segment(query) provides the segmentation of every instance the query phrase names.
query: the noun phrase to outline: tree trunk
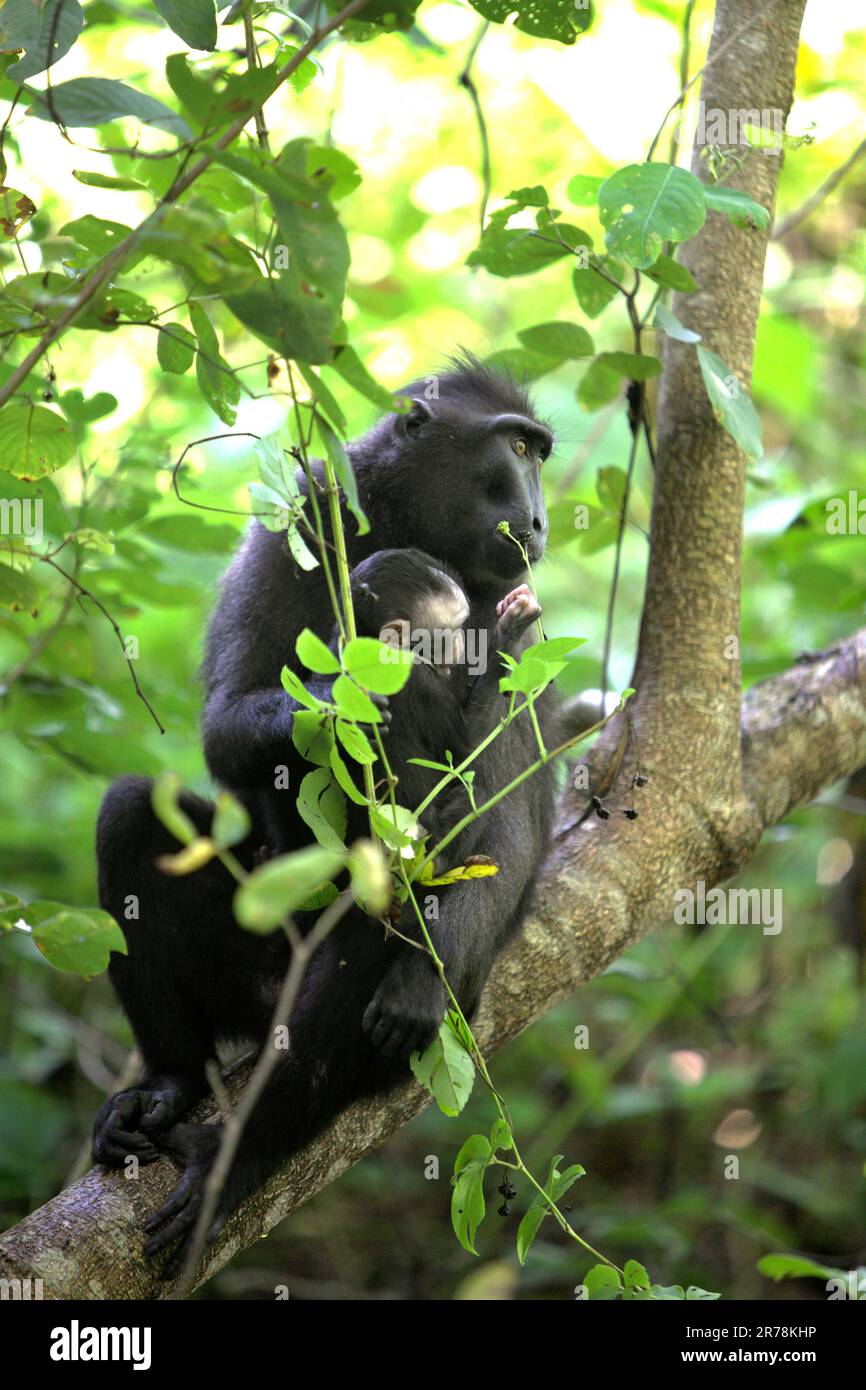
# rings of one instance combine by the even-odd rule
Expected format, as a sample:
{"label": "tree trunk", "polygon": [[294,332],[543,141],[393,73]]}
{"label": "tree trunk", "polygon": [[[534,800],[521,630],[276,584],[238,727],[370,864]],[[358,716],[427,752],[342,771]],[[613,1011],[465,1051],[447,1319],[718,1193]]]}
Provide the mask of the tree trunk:
{"label": "tree trunk", "polygon": [[[631,712],[649,785],[640,791],[640,819],[580,820],[585,804],[574,792],[566,796],[558,835],[526,931],[496,966],[482,1004],[476,1035],[484,1051],[491,1052],[608,965],[641,935],[671,916],[675,892],[702,879],[709,887],[748,863],[764,830],[831,783],[866,764],[866,629],[818,657],[754,688],[743,700],[736,642],[739,632],[744,459],[713,415],[692,348],[667,341],[659,401],[659,437],[649,565]],[[131,1183],[117,1173],[94,1170],[0,1239],[0,1276],[43,1279],[46,1296],[56,1298],[150,1298],[166,1294],[154,1264],[142,1256],[141,1223],[169,1193],[177,1177],[169,1162],[159,1162]],[[355,1105],[237,1211],[198,1273],[202,1281],[390,1135],[426,1103],[426,1094],[412,1082],[390,1097]],[[804,0],[719,0],[701,96],[707,112],[773,108],[788,116]],[[748,386],[768,234],[736,229],[722,216],[711,214],[702,233],[686,245],[682,258],[700,286],[698,295],[679,298],[674,309]],[[773,210],[781,150],[752,151],[730,183]],[[610,765],[623,731],[620,715],[589,759],[595,775]],[[634,764],[627,750],[610,798],[630,785]],[[249,1070],[242,1066],[229,1081],[229,1095],[238,1096]],[[692,170],[703,177],[704,165],[696,148]]]}

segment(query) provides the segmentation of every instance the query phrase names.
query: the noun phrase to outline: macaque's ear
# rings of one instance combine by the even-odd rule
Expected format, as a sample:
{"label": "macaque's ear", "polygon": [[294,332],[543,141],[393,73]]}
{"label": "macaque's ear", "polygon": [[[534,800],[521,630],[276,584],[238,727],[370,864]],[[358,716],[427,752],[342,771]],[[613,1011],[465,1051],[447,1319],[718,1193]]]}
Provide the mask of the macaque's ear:
{"label": "macaque's ear", "polygon": [[418,435],[432,418],[432,412],[428,404],[424,400],[413,399],[409,411],[396,415],[394,425],[395,431],[404,437],[414,437]]}
{"label": "macaque's ear", "polygon": [[402,649],[408,649],[410,644],[411,624],[407,619],[392,619],[380,629],[379,640],[393,648]]}

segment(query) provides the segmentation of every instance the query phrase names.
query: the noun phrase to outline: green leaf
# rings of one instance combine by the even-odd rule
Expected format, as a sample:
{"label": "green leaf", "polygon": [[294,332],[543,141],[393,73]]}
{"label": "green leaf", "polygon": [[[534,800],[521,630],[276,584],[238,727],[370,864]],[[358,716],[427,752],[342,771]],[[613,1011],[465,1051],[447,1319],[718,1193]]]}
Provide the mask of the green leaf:
{"label": "green leaf", "polygon": [[212,50],[216,47],[217,37],[217,26],[214,0],[154,0],[154,5],[171,29],[186,43],[193,49],[204,50]]}
{"label": "green leaf", "polygon": [[656,309],[654,319],[654,326],[663,330],[670,337],[684,343],[694,344],[701,341],[701,335],[683,325],[674,313],[664,305],[659,304]]}
{"label": "green leaf", "polygon": [[[565,257],[571,256],[576,246],[591,246],[591,238],[577,227],[556,223],[557,232],[564,237],[564,242],[558,242],[549,228],[543,232],[530,228],[508,228],[495,214],[484,231],[479,245],[466,260],[469,266],[481,266],[496,276],[507,278],[533,273]],[[509,216],[520,210],[516,206],[510,210]]]}
{"label": "green leaf", "polygon": [[[578,267],[573,272],[573,283],[578,302],[585,313],[591,318],[596,318],[619,294],[617,287],[592,268],[582,269]],[[613,279],[620,283],[625,271],[623,263],[613,258],[604,257],[600,259],[605,269]]]}
{"label": "green leaf", "polygon": [[[519,1262],[524,1264],[529,1249],[545,1216],[549,1214],[550,1208],[539,1193],[534,1199],[520,1223],[517,1238],[517,1250]],[[551,1159],[547,1177],[543,1185],[544,1191],[556,1203],[585,1172],[581,1165],[575,1164],[560,1172],[558,1166],[564,1155],[558,1154]]]}
{"label": "green leaf", "polygon": [[382,723],[382,714],[367,694],[346,676],[342,675],[336,678],[332,691],[332,697],[340,716],[352,723],[377,724]]}
{"label": "green leaf", "polygon": [[600,354],[591,364],[578,385],[577,396],[579,403],[588,411],[595,411],[615,400],[623,391],[621,374],[606,361],[606,354]]}
{"label": "green leaf", "polygon": [[39,613],[40,597],[39,590],[32,579],[4,564],[0,564],[0,607],[11,612],[26,612],[35,617]]}
{"label": "green leaf", "polygon": [[337,888],[333,883],[327,882],[320,885],[311,892],[298,907],[298,912],[320,911],[331,904],[339,895]]}
{"label": "green leaf", "polygon": [[347,865],[351,874],[353,897],[366,912],[377,916],[389,906],[393,896],[393,883],[387,860],[380,844],[370,839],[360,839],[352,845]]}
{"label": "green leaf", "polygon": [[563,636],[539,641],[525,647],[522,654],[539,661],[543,664],[559,665],[562,658],[577,648],[585,644],[588,639],[579,637]]}
{"label": "green leaf", "polygon": [[598,198],[598,192],[604,180],[601,176],[575,175],[570,180],[567,186],[567,193],[570,200],[577,206],[595,206]]}
{"label": "green leaf", "polygon": [[220,848],[227,848],[242,841],[250,831],[251,823],[248,811],[236,798],[226,791],[222,791],[217,795],[214,816],[211,829],[211,837]]}
{"label": "green leaf", "polygon": [[[507,196],[509,200],[518,204],[520,208],[530,207],[545,208],[549,207],[549,195],[543,185],[535,185],[521,188],[511,191]],[[517,209],[512,209],[507,213],[508,217]]]}
{"label": "green leaf", "polygon": [[72,173],[74,178],[84,185],[119,191],[147,190],[147,185],[136,179],[86,170],[73,170]]}
{"label": "green leaf", "polygon": [[345,797],[335,781],[330,768],[318,767],[303,778],[297,800],[298,813],[313,832],[320,845],[339,854],[345,851],[344,842],[347,824],[347,810]]}
{"label": "green leaf", "polygon": [[313,710],[319,710],[323,709],[323,703],[319,698],[307,691],[302,681],[292,669],[286,666],[281,669],[281,682],[285,690],[296,700],[308,709]]}
{"label": "green leaf", "polygon": [[704,382],[716,417],[743,450],[747,457],[754,460],[760,458],[763,453],[760,419],[748,394],[736,376],[719,356],[699,346],[696,350]]}
{"label": "green leaf", "polygon": [[37,211],[36,206],[29,196],[16,189],[4,186],[0,188],[0,234],[7,239],[14,239],[22,228],[33,216]]}
{"label": "green leaf", "polygon": [[610,466],[599,469],[596,478],[596,489],[600,504],[609,511],[613,512],[618,516],[620,512],[627,484],[627,475],[625,471],[615,466]]}
{"label": "green leaf", "polygon": [[292,141],[282,150],[276,162],[262,167],[227,151],[217,152],[218,159],[267,194],[271,204],[280,241],[275,244],[275,255],[282,245],[288,257],[288,264],[256,288],[226,299],[231,311],[282,354],[313,364],[333,359],[349,263],[349,250],[346,234],[323,186],[306,174],[310,140],[303,138]]}
{"label": "green leaf", "polygon": [[83,29],[84,15],[78,0],[44,0],[39,6],[31,0],[4,0],[0,14],[0,50],[25,49],[25,55],[6,69],[6,75],[18,84],[54,65],[71,49]]}
{"label": "green leaf", "polygon": [[255,285],[262,279],[259,266],[249,247],[231,235],[221,214],[212,208],[182,206],[164,210],[158,225],[152,226],[139,239],[136,254],[153,256],[178,267],[186,273],[190,285],[218,290],[220,296],[227,296]]}
{"label": "green leaf", "polygon": [[358,805],[369,805],[368,797],[359,790],[352,779],[351,775],[336,745],[332,743],[329,755],[329,762],[330,768],[339,786],[349,799]]}
{"label": "green leaf", "polygon": [[223,422],[231,426],[235,422],[236,414],[235,407],[240,399],[240,385],[228,364],[220,353],[217,335],[202,305],[194,302],[189,304],[190,322],[198,340],[199,350],[196,356],[196,377],[204,398]]}
{"label": "green leaf", "polygon": [[154,783],[151,794],[151,806],[156,817],[182,844],[188,844],[198,837],[198,831],[194,823],[180,807],[178,803],[181,790],[181,780],[175,772],[166,772],[159,776]]}
{"label": "green leaf", "polygon": [[308,628],[304,628],[296,640],[295,649],[299,660],[311,671],[321,674],[337,674],[340,670],[340,663],[326,644],[314,633]]}
{"label": "green leaf", "polygon": [[157,355],[159,364],[163,370],[173,374],[182,375],[189,369],[195,357],[196,339],[187,328],[176,322],[160,324],[157,339]]}
{"label": "green leaf", "polygon": [[615,351],[600,354],[598,359],[629,380],[644,380],[656,377],[660,374],[662,365],[659,358],[649,355]]}
{"label": "green leaf", "polygon": [[[405,30],[411,27],[414,15],[420,4],[420,0],[369,0],[358,20],[349,20],[340,30],[347,37],[367,39],[384,30]],[[327,7],[331,13],[339,13],[344,7],[344,0],[326,0]]]}
{"label": "green leaf", "polygon": [[190,138],[192,133],[187,123],[181,116],[152,97],[116,80],[94,77],[78,78],[51,87],[51,106],[43,93],[28,88],[32,115],[53,123],[58,119],[67,127],[98,126],[125,116],[132,116],[143,124],[156,127],[185,140]]}
{"label": "green leaf", "polygon": [[623,1271],[626,1288],[648,1290],[650,1287],[650,1279],[644,1266],[635,1260],[630,1259],[626,1263]]}
{"label": "green leaf", "polygon": [[806,1257],[784,1254],[770,1254],[760,1258],[757,1263],[757,1268],[760,1273],[776,1281],[786,1278],[816,1277],[824,1281],[839,1277],[843,1272],[830,1266],[825,1266]]}
{"label": "green leaf", "polygon": [[687,268],[666,255],[660,255],[653,265],[645,269],[643,273],[660,285],[682,293],[690,294],[696,292],[698,287],[693,277]]}
{"label": "green leaf", "polygon": [[225,301],[231,312],[277,354],[300,362],[318,364],[329,362],[333,356],[337,319],[332,307],[313,295],[298,288],[284,276],[274,275],[269,279],[262,277],[261,281],[250,288],[228,296]]}
{"label": "green leaf", "polygon": [[451,1211],[452,1226],[461,1246],[470,1253],[477,1255],[474,1243],[477,1230],[485,1216],[485,1203],[483,1189],[484,1175],[491,1157],[489,1141],[482,1135],[472,1135],[462,1146],[455,1162]]}
{"label": "green leaf", "polygon": [[233,905],[236,918],[240,925],[250,931],[265,933],[272,931],[290,914],[300,909],[313,890],[325,880],[330,880],[338,873],[344,861],[343,855],[318,846],[309,847],[277,857],[256,868],[236,891]]}
{"label": "green leaf", "polygon": [[335,722],[336,734],[345,749],[354,760],[363,765],[372,765],[375,761],[376,755],[363,732],[357,725],[338,718]]}
{"label": "green leaf", "polygon": [[112,249],[132,231],[128,225],[97,217],[91,213],[62,225],[59,235],[71,237],[76,243],[100,258]]}
{"label": "green leaf", "polygon": [[537,1196],[522,1218],[518,1228],[516,1244],[518,1259],[521,1265],[525,1264],[527,1254],[546,1214],[546,1209]]}
{"label": "green leaf", "polygon": [[485,359],[485,364],[497,372],[510,375],[519,380],[528,382],[533,381],[556,369],[559,363],[554,359],[519,348],[508,348],[498,350]]}
{"label": "green leaf", "polygon": [[8,404],[0,411],[0,458],[3,470],[25,481],[33,481],[55,471],[66,463],[75,452],[75,437],[66,420],[59,414],[43,406]]}
{"label": "green leaf", "polygon": [[[110,914],[95,908],[84,910],[62,908],[33,926],[33,940],[42,955],[58,970],[75,973],[88,978],[103,972],[108,966],[111,950],[127,955],[127,947],[121,929]],[[27,921],[28,908],[22,914]]]}
{"label": "green leaf", "polygon": [[85,527],[69,533],[66,538],[74,541],[78,545],[95,550],[104,555],[112,555],[115,551],[115,546],[111,539],[102,532],[89,527]]}
{"label": "green leaf", "polygon": [[442,1022],[438,1036],[423,1053],[414,1053],[410,1059],[410,1065],[416,1078],[431,1094],[444,1114],[453,1117],[460,1113],[467,1102],[474,1084],[475,1068],[472,1059],[446,1021]]}
{"label": "green leaf", "polygon": [[622,1282],[619,1272],[610,1265],[597,1265],[590,1269],[584,1278],[583,1283],[587,1291],[590,1301],[610,1301],[616,1299],[622,1291]]}
{"label": "green leaf", "polygon": [[509,1151],[514,1148],[514,1139],[509,1125],[501,1117],[497,1117],[491,1129],[490,1140],[491,1155],[495,1155],[500,1150]]}
{"label": "green leaf", "polygon": [[747,193],[721,185],[707,184],[705,188],[705,197],[708,211],[725,214],[735,226],[746,229],[766,230],[770,222],[770,211],[756,202]]}
{"label": "green leaf", "polygon": [[73,388],[60,396],[60,403],[66,415],[78,423],[90,423],[111,414],[118,406],[118,398],[107,392],[98,392],[86,400],[80,390]]}
{"label": "green leaf", "polygon": [[594,354],[594,346],[588,331],[577,325],[563,320],[538,325],[519,331],[517,336],[529,351],[552,359],[558,362],[590,356]]}
{"label": "green leaf", "polygon": [[599,212],[602,223],[607,230],[606,243],[608,249],[639,269],[650,267],[657,260],[665,241],[682,242],[695,235],[707,219],[703,185],[694,175],[683,169],[659,162],[629,165],[610,176],[599,189]]}
{"label": "green leaf", "polygon": [[292,743],[304,760],[323,767],[330,765],[330,756],[334,741],[331,720],[326,716],[310,710],[300,710],[293,714]]}
{"label": "green leaf", "polygon": [[524,694],[528,696],[555,678],[565,667],[566,663],[561,660],[552,660],[544,656],[536,658],[523,651],[518,663],[511,665],[506,675],[500,679],[499,688],[502,693],[512,692]]}
{"label": "green leaf", "polygon": [[413,663],[411,653],[391,646],[375,638],[357,637],[348,642],[342,653],[342,663],[345,671],[363,688],[378,694],[391,695],[401,690],[410,678]]}
{"label": "green leaf", "polygon": [[567,45],[573,44],[579,35],[588,29],[593,19],[593,7],[582,0],[579,4],[574,0],[471,0],[473,7],[486,19],[503,24],[511,15],[515,15],[515,27],[536,37],[552,39]]}
{"label": "green leaf", "polygon": [[400,851],[403,857],[409,858],[414,856],[413,843],[420,837],[420,827],[414,813],[407,808],[399,805],[395,807],[388,803],[384,803],[370,813],[371,824],[377,835],[391,848]]}

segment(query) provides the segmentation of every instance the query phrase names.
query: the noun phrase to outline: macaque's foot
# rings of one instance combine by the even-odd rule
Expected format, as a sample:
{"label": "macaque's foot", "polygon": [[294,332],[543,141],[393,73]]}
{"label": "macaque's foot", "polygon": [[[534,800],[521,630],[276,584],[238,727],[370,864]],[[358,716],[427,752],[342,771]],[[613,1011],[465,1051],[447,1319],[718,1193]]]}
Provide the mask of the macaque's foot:
{"label": "macaque's foot", "polygon": [[444,989],[428,956],[417,950],[411,950],[406,954],[402,953],[388,969],[365,1012],[362,1024],[365,1033],[374,1047],[386,1058],[408,1059],[414,1051],[423,1051],[436,1037],[445,1013],[446,1003]]}
{"label": "macaque's foot", "polygon": [[[194,1230],[203,1201],[206,1181],[220,1145],[222,1130],[220,1125],[181,1123],[173,1126],[160,1140],[160,1152],[169,1155],[182,1169],[181,1178],[166,1202],[144,1223],[145,1240],[144,1251],[147,1256],[155,1255],[180,1238],[180,1242],[166,1262],[162,1272],[166,1279],[173,1280],[181,1273],[192,1241]],[[207,1234],[207,1245],[215,1238],[225,1221],[225,1215],[220,1210]]]}
{"label": "macaque's foot", "polygon": [[95,1161],[110,1166],[122,1166],[128,1157],[133,1156],[142,1164],[153,1163],[160,1155],[155,1140],[175,1123],[202,1094],[202,1087],[192,1080],[168,1076],[150,1078],[107,1099],[98,1112],[94,1124],[92,1151]]}
{"label": "macaque's foot", "polygon": [[497,617],[496,638],[501,647],[514,646],[526,629],[541,616],[542,608],[527,584],[522,584],[504,597],[497,605]]}

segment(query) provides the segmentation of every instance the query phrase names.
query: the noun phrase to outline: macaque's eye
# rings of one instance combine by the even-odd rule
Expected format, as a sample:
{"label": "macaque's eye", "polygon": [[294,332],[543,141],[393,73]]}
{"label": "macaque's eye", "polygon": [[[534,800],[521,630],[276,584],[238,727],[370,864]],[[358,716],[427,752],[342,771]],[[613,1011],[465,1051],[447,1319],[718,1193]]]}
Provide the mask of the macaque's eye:
{"label": "macaque's eye", "polygon": [[514,452],[520,457],[526,456],[528,449],[528,445],[526,439],[520,436],[516,436],[512,441],[512,447]]}

